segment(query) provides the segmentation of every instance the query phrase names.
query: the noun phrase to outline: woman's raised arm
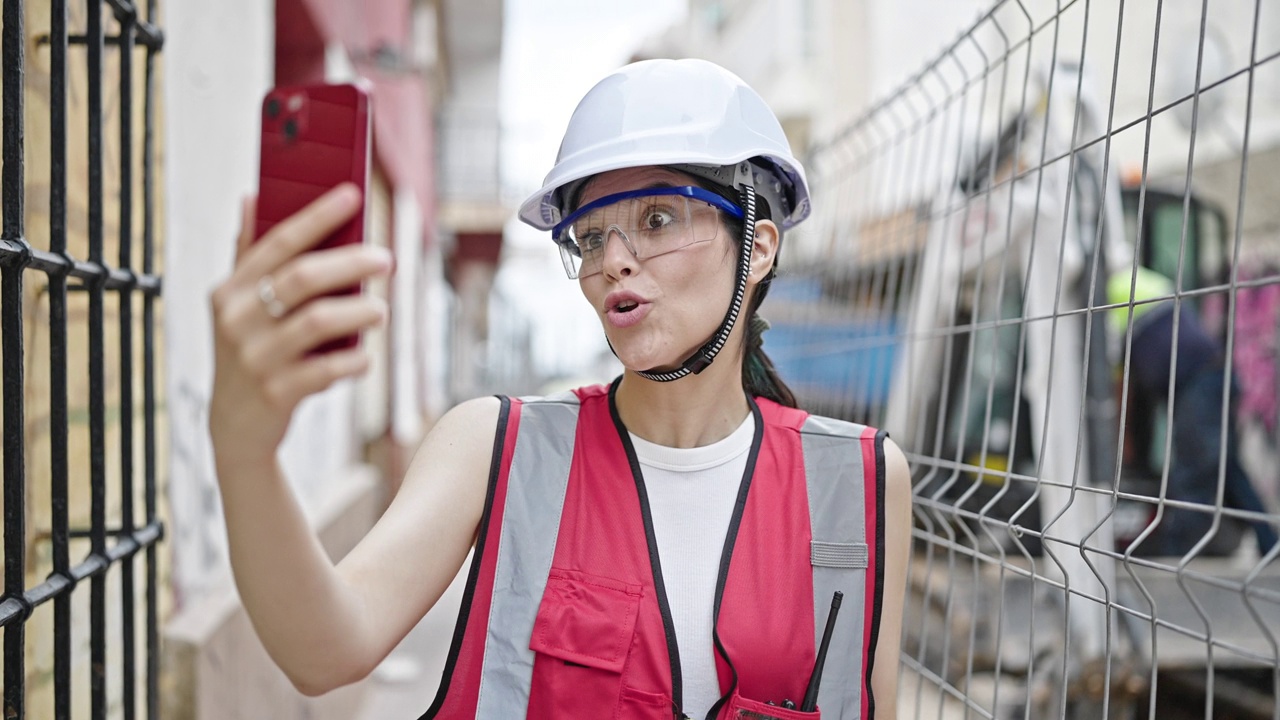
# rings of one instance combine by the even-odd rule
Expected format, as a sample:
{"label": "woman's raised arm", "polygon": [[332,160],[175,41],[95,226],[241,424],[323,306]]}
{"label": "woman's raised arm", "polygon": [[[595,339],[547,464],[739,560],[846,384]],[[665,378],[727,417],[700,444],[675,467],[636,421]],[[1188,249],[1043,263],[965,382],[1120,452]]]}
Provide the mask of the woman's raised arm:
{"label": "woman's raised arm", "polygon": [[369,359],[361,347],[311,355],[311,347],[383,322],[386,312],[382,301],[369,296],[330,294],[391,270],[390,257],[383,249],[361,246],[308,251],[355,213],[361,198],[352,186],[339,186],[253,243],[253,205],[247,202],[233,272],[211,295],[215,332],[215,375],[209,423],[228,533],[231,562],[240,597],[268,653],[303,693],[319,694],[366,676],[439,598],[465,558],[481,515],[499,404],[493,398],[470,401],[447,413],[424,441],[390,510],[336,568],[317,541],[275,458],[297,403],[343,379],[364,373]]}

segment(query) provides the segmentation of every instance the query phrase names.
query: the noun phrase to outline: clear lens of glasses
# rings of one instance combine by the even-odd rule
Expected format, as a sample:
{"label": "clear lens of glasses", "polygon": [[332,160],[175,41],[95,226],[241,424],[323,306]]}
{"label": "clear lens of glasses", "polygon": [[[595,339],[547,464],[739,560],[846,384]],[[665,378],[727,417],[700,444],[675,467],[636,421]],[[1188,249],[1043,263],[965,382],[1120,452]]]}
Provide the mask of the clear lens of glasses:
{"label": "clear lens of glasses", "polygon": [[[710,241],[717,237],[721,227],[717,209],[707,200],[698,198],[705,193],[718,203],[728,203],[721,198],[699,188],[662,188],[651,194],[634,195],[625,192],[618,201],[594,207],[591,203],[557,227],[557,239],[566,270],[570,278],[587,277],[601,272],[608,242],[615,234],[636,258],[645,259],[675,251],[696,243]],[[671,194],[672,189],[695,191],[684,194]]]}

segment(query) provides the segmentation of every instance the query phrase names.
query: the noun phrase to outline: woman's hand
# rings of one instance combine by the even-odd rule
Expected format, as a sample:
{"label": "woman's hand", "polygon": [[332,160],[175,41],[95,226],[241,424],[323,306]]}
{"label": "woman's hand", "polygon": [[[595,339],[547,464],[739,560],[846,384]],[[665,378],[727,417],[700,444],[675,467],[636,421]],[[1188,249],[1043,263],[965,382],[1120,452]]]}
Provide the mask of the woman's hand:
{"label": "woman's hand", "polygon": [[216,445],[252,463],[273,457],[297,405],[303,398],[328,388],[338,380],[362,374],[370,363],[365,349],[358,347],[311,355],[308,351],[327,341],[340,338],[384,322],[388,311],[383,300],[361,294],[329,295],[376,276],[388,274],[393,266],[390,254],[382,247],[356,246],[310,251],[357,212],[362,197],[351,183],[338,186],[280,224],[254,243],[254,202],[246,200],[233,273],[211,293],[215,348],[215,372],[209,424]]}

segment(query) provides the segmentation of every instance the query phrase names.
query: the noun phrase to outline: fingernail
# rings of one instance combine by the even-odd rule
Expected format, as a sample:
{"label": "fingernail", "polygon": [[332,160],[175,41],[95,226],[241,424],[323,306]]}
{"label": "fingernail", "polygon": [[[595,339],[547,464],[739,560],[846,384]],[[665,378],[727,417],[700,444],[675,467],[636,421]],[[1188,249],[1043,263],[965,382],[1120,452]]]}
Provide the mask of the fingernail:
{"label": "fingernail", "polygon": [[345,182],[337,186],[336,191],[336,200],[344,205],[353,205],[361,200],[361,194],[358,187],[349,182]]}

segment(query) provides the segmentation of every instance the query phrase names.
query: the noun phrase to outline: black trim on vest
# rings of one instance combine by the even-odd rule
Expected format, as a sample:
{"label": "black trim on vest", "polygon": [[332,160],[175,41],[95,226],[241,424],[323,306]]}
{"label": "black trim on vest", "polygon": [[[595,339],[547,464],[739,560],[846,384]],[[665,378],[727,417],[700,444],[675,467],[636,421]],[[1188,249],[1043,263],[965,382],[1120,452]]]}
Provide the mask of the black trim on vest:
{"label": "black trim on vest", "polygon": [[620,375],[610,386],[608,395],[610,415],[625,451],[636,486],[655,586],[655,591],[665,632],[672,679],[672,698],[677,718],[684,718],[682,687],[683,682],[678,645],[672,617],[663,579],[650,507],[640,465],[627,429],[621,419],[616,406],[616,392],[621,380]]}
{"label": "black trim on vest", "polygon": [[480,522],[471,565],[451,643],[436,696],[432,704],[419,720],[431,720],[439,713],[443,706],[462,645],[485,549],[485,542],[492,514],[497,485],[501,470],[511,403],[507,396],[497,396],[501,404],[491,462],[487,491],[483,514]]}
{"label": "black trim on vest", "polygon": [[727,531],[718,572],[713,611],[713,641],[717,654],[724,659],[730,670],[732,677],[728,690],[712,706],[707,715],[707,720],[713,720],[737,688],[738,674],[722,643],[718,633],[718,623],[722,601],[733,552],[762,442],[764,430],[763,418],[755,401],[748,395],[747,399],[755,424],[754,434],[735,505]]}
{"label": "black trim on vest", "polygon": [[878,430],[875,437],[874,444],[876,471],[875,549],[876,569],[874,581],[874,596],[873,611],[865,673],[865,690],[868,700],[869,720],[875,720],[875,697],[871,687],[883,604],[884,576],[884,534],[886,471],[886,464],[884,450],[884,442],[889,434],[883,430]]}

